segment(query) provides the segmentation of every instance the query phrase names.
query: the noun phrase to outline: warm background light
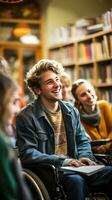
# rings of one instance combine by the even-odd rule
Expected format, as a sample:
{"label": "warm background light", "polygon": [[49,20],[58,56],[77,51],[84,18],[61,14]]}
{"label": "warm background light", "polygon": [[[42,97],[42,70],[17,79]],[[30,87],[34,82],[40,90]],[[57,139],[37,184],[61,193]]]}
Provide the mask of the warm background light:
{"label": "warm background light", "polygon": [[13,35],[17,37],[20,37],[24,35],[32,33],[31,32],[31,28],[27,25],[29,24],[18,24],[13,31]]}

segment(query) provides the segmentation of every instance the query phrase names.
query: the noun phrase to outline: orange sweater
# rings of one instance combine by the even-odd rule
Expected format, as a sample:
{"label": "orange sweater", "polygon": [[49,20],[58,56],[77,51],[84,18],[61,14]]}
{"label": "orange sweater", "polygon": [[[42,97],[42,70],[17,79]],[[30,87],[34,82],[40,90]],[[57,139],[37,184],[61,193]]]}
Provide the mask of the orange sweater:
{"label": "orange sweater", "polygon": [[[81,120],[82,123],[86,131],[89,135],[91,139],[91,140],[102,139],[108,138],[112,138],[112,113],[111,106],[108,102],[104,100],[101,100],[97,102],[98,107],[99,105],[100,113],[100,121],[98,129],[94,127],[92,127],[84,122],[84,121]],[[109,149],[112,144],[109,143],[105,145],[106,149]]]}

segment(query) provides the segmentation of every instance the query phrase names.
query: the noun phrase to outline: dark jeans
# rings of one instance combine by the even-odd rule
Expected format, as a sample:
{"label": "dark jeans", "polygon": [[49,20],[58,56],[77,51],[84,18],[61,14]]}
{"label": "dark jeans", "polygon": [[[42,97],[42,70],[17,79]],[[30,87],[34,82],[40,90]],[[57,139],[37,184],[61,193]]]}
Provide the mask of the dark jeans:
{"label": "dark jeans", "polygon": [[91,192],[102,192],[106,193],[109,197],[110,200],[112,200],[112,167],[110,166],[106,166],[104,169],[96,174],[89,177],[83,176],[76,174],[65,174],[61,176],[61,182],[67,195],[67,200],[84,200],[88,193]]}

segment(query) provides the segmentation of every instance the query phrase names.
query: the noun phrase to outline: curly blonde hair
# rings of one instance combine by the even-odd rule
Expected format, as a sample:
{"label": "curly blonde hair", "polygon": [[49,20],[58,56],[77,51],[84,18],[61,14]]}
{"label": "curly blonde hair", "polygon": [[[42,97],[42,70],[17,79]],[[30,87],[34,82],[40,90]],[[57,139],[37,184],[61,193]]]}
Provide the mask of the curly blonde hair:
{"label": "curly blonde hair", "polygon": [[35,88],[40,88],[41,75],[42,73],[47,71],[50,70],[59,75],[60,77],[61,75],[64,71],[64,69],[62,65],[60,65],[62,64],[54,60],[44,59],[41,60],[30,69],[28,73],[27,71],[26,80],[27,85],[31,91],[35,94]]}

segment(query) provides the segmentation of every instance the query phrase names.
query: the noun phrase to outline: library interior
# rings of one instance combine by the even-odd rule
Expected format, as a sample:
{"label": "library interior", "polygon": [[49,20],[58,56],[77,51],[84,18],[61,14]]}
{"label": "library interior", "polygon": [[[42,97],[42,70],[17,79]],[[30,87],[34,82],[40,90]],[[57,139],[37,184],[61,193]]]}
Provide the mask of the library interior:
{"label": "library interior", "polygon": [[[78,94],[81,100],[81,95],[77,93],[81,91],[79,88],[83,88],[90,87],[91,98],[91,102],[94,101],[95,110],[99,105],[98,111],[94,110],[92,114],[83,109],[81,115],[77,108],[75,113],[79,113],[80,119],[84,119],[91,122],[83,128],[87,133],[86,137],[90,144],[94,153],[104,154],[109,152],[109,157],[104,155],[103,160],[105,162],[100,161],[103,169],[106,170],[105,165],[112,165],[112,112],[112,0],[30,0],[0,0],[0,65],[7,65],[8,73],[11,75],[11,79],[17,83],[19,90],[19,99],[18,110],[16,110],[16,116],[22,110],[26,114],[23,110],[34,100],[34,96],[31,91],[33,87],[29,89],[26,77],[31,68],[42,59],[44,59],[61,63],[64,69],[62,85],[62,103],[68,101],[63,95],[68,95],[70,106],[74,107],[76,101],[79,103]],[[23,168],[22,172],[25,178],[28,183],[28,187],[33,187],[34,199],[31,197],[27,198],[27,190],[25,193],[25,200],[68,200],[64,193],[60,195],[60,187],[57,182],[58,178],[57,173],[53,167],[52,171],[56,173],[53,178],[56,179],[56,196],[50,196],[47,190],[47,181],[46,179],[45,187],[40,178],[31,171]],[[35,151],[39,145],[35,143],[35,148],[30,140],[30,136],[28,136],[29,142],[25,141],[25,137],[24,132],[22,138],[19,134],[19,122],[17,126],[15,116],[13,116],[11,123],[7,130],[8,136],[10,136],[12,145],[18,157],[18,152],[16,136],[16,131],[18,127],[18,134],[23,140],[25,143],[34,149],[34,157],[36,157]],[[27,130],[35,136],[35,132],[33,129],[39,127],[28,112],[28,118],[23,124],[22,130]],[[92,192],[85,200],[112,200],[105,195],[105,192],[97,193]],[[42,125],[40,132],[36,130],[40,135],[32,140],[43,142],[42,147],[46,148],[48,139],[44,132],[44,125]],[[75,95],[72,95],[72,85],[77,80],[82,81],[81,84],[77,85]],[[101,104],[101,110],[100,109],[100,104],[97,106],[97,100],[104,100],[106,102],[104,112]],[[25,152],[27,147],[23,148],[20,144],[20,153],[19,155]],[[100,147],[91,142],[93,139],[97,143],[96,139],[101,139],[99,141]],[[80,109],[87,107],[83,103],[79,105]],[[47,109],[43,106],[42,109],[46,112],[46,116],[52,114],[47,113]],[[20,198],[16,198],[13,200],[24,200],[22,194]],[[95,128],[99,125],[99,121],[102,121],[103,126]],[[0,136],[2,128],[4,129],[0,122]],[[89,127],[90,126],[91,137],[88,133]],[[41,172],[40,168],[44,166],[38,166],[39,173]],[[26,121],[33,122],[30,126]],[[69,87],[69,91],[66,91],[66,87]],[[91,129],[91,123],[94,123],[93,127]],[[12,200],[9,198],[3,198],[7,200]],[[57,126],[55,122],[53,128]],[[62,132],[66,132],[65,127]],[[49,171],[49,166],[45,169]],[[55,77],[52,81],[56,82]],[[66,140],[66,146],[69,145]],[[33,152],[29,151],[28,155]],[[66,85],[64,89],[63,83]],[[100,112],[102,116],[98,116]],[[96,132],[92,133],[93,129]],[[76,197],[76,200],[81,198]],[[20,115],[20,122],[22,119]],[[49,177],[45,175],[47,179]],[[23,181],[23,184],[27,187]],[[20,194],[25,191],[21,191]],[[2,76],[1,71],[0,76]],[[42,90],[46,92],[45,89]],[[77,98],[76,100],[73,96]]]}

